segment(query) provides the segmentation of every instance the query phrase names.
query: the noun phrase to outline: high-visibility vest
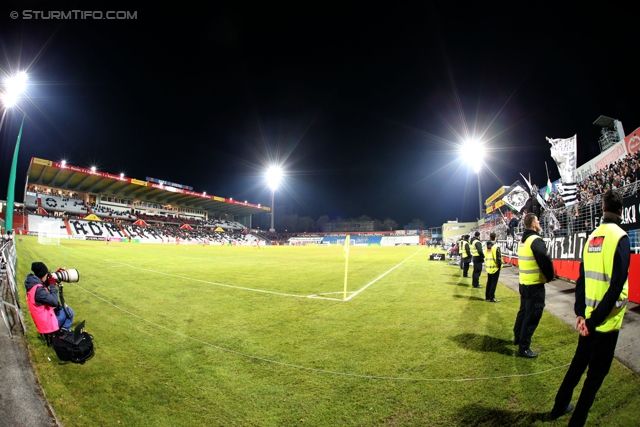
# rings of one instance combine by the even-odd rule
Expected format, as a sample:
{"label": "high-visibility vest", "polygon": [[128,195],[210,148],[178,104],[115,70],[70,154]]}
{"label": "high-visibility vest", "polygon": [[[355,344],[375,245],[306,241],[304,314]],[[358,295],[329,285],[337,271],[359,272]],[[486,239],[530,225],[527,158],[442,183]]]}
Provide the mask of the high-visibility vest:
{"label": "high-visibility vest", "polygon": [[485,261],[486,271],[489,274],[493,274],[499,271],[500,267],[498,266],[497,257],[498,247],[494,245],[490,248],[487,248]]}
{"label": "high-visibility vest", "polygon": [[[621,238],[626,235],[625,231],[615,224],[611,223],[606,223],[600,225],[590,236],[583,252],[583,260],[585,284],[585,299],[586,307],[585,318],[590,318],[592,313],[603,298],[610,285],[610,281],[613,270],[613,262],[616,249]],[[620,330],[628,300],[628,279],[624,284],[623,289],[614,307],[602,324],[596,326],[596,331],[603,332],[610,332]]]}
{"label": "high-visibility vest", "polygon": [[471,255],[474,257],[479,257],[480,255],[476,247],[475,243],[480,241],[479,240],[475,238],[473,239],[472,239],[470,243],[470,247]]}
{"label": "high-visibility vest", "polygon": [[519,242],[518,249],[519,281],[523,285],[545,284],[547,280],[537,264],[531,246],[534,241],[541,238],[540,236],[534,234],[527,238],[524,243]]}
{"label": "high-visibility vest", "polygon": [[35,301],[35,295],[38,288],[44,286],[41,284],[36,284],[26,294],[27,303],[35,325],[38,332],[44,334],[54,332],[60,329],[53,307],[45,305],[38,305]]}
{"label": "high-visibility vest", "polygon": [[461,240],[460,245],[460,254],[462,258],[466,258],[467,256],[466,246],[470,244],[465,240]]}

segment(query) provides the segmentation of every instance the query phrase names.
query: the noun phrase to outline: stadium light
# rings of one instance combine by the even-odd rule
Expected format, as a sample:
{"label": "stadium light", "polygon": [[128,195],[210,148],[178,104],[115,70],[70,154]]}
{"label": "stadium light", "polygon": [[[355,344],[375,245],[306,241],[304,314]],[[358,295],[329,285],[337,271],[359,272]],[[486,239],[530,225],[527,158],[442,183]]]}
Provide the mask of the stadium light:
{"label": "stadium light", "polygon": [[282,169],[278,166],[271,166],[266,173],[266,178],[268,186],[272,189],[271,206],[271,225],[270,232],[275,232],[274,221],[274,206],[275,192],[283,176]]}
{"label": "stadium light", "polygon": [[26,84],[28,77],[27,73],[23,71],[24,72],[19,72],[13,77],[6,78],[4,83],[6,90],[0,94],[0,100],[4,108],[0,122],[0,129],[1,131],[7,112],[7,110],[15,106],[18,100],[26,88]]}
{"label": "stadium light", "polygon": [[485,149],[482,142],[474,139],[465,141],[462,147],[462,151],[461,156],[463,159],[476,173],[478,181],[479,209],[479,219],[483,218],[484,216],[482,204],[481,188],[480,183],[480,172],[484,161]]}
{"label": "stadium light", "polygon": [[17,102],[20,96],[26,89],[26,84],[28,77],[27,73],[23,71],[18,73],[13,77],[10,77],[5,80],[6,91],[2,95],[2,101],[5,108],[10,108],[14,106]]}

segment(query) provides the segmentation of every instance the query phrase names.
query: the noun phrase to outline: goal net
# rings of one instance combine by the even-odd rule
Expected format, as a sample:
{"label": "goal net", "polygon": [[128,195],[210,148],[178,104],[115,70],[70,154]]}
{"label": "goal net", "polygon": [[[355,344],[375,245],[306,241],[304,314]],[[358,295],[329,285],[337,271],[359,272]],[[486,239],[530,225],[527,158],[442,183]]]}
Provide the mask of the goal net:
{"label": "goal net", "polygon": [[60,223],[57,221],[43,221],[38,226],[38,243],[45,245],[60,245]]}

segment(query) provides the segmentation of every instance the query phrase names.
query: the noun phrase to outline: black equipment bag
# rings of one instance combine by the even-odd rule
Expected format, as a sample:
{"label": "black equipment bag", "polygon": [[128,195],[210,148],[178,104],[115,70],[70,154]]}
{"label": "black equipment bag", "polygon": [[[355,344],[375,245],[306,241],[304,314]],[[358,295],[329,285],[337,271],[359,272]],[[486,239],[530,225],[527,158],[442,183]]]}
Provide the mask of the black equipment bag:
{"label": "black equipment bag", "polygon": [[52,334],[51,345],[59,359],[66,362],[70,361],[79,364],[83,364],[88,360],[94,356],[94,352],[93,337],[83,330],[78,338],[73,331],[62,329]]}

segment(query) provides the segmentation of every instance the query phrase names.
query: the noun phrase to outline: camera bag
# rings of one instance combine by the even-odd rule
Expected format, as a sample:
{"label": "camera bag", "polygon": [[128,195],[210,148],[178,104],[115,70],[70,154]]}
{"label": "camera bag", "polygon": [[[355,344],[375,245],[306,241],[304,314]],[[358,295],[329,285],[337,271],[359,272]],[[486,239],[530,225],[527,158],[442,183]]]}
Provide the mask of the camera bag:
{"label": "camera bag", "polygon": [[73,363],[82,364],[94,356],[94,352],[93,337],[85,331],[80,332],[79,336],[72,331],[62,329],[53,333],[51,339],[51,345],[59,359],[65,362],[69,361]]}

